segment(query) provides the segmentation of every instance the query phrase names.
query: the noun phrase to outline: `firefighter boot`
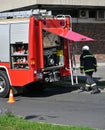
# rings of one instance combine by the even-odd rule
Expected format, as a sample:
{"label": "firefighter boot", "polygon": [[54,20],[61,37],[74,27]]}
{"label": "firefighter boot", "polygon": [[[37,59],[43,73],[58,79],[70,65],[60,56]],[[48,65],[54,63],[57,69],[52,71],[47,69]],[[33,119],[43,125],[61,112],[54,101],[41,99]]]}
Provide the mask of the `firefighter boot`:
{"label": "firefighter boot", "polygon": [[92,90],[91,85],[86,83],[86,84],[83,88],[82,87],[83,91],[87,91],[88,92]]}
{"label": "firefighter boot", "polygon": [[86,84],[86,87],[85,88],[87,92],[91,91],[92,89],[90,84]]}
{"label": "firefighter boot", "polygon": [[81,86],[80,89],[82,91],[86,91],[85,86]]}
{"label": "firefighter boot", "polygon": [[94,86],[92,89],[91,95],[92,94],[100,93],[100,91],[97,86]]}
{"label": "firefighter boot", "polygon": [[86,86],[81,86],[80,89],[82,91],[87,91],[87,92],[92,90],[91,86],[88,84],[84,85]]}

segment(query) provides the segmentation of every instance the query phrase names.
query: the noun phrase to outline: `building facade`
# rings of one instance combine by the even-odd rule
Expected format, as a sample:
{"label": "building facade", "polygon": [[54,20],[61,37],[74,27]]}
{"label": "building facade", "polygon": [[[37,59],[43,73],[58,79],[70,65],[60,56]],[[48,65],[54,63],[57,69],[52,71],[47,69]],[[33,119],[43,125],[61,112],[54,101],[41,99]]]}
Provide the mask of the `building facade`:
{"label": "building facade", "polygon": [[52,0],[54,1],[48,0],[15,0],[17,1],[11,0],[0,0],[0,3],[4,3],[2,4],[0,4],[0,11],[4,11],[9,10],[16,9],[24,7],[29,7],[29,6],[33,7],[31,6],[35,7],[40,5],[41,6],[47,6],[45,7],[50,6],[57,6],[55,7],[59,6],[63,6],[67,7],[66,6],[70,7],[71,5],[71,7],[76,6],[78,6],[78,8],[86,7],[99,8],[104,8],[105,4],[105,1],[104,0],[98,1],[100,0],[92,0],[94,1],[90,0],[86,0],[88,1],[82,0]]}

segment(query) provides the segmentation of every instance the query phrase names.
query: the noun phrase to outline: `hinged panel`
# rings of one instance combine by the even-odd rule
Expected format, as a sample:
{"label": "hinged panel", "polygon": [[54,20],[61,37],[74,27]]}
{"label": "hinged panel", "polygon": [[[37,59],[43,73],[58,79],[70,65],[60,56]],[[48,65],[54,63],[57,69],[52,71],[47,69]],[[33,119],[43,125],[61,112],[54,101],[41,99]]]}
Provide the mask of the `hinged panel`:
{"label": "hinged panel", "polygon": [[28,36],[29,24],[27,23],[12,23],[11,26],[10,35],[11,33],[11,38],[10,42],[13,43],[19,42],[28,43]]}
{"label": "hinged panel", "polygon": [[0,33],[1,31],[0,36],[0,61],[3,62],[9,62],[9,24],[0,24]]}

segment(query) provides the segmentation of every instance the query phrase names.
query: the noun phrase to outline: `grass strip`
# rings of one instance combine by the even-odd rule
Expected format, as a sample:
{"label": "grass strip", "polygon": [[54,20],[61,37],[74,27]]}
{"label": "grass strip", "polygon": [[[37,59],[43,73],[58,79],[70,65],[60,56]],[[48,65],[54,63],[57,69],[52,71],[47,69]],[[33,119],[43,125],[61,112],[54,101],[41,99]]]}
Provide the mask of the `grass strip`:
{"label": "grass strip", "polygon": [[57,125],[45,123],[41,123],[30,121],[28,121],[22,118],[20,118],[11,114],[7,115],[0,115],[0,130],[95,130],[93,129],[88,127],[76,126],[69,126]]}

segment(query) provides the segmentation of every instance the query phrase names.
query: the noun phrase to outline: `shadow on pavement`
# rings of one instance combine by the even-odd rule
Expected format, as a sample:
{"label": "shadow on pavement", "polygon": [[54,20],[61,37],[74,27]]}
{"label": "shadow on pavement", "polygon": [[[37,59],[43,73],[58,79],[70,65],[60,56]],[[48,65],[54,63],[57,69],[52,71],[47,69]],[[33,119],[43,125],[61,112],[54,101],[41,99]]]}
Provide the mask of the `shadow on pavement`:
{"label": "shadow on pavement", "polygon": [[25,90],[22,95],[22,96],[29,97],[47,97],[55,95],[60,94],[68,93],[76,90],[80,87],[77,85],[72,86],[70,82],[71,81],[59,81],[61,82],[52,83],[44,84],[42,89],[39,85],[39,89],[38,86],[36,88],[35,84],[32,84],[25,88]]}
{"label": "shadow on pavement", "polygon": [[29,115],[24,118],[27,120],[29,120],[36,119],[40,121],[45,121],[47,119],[54,119],[58,118],[58,116],[50,115]]}
{"label": "shadow on pavement", "polygon": [[[63,79],[62,81],[51,83],[44,83],[46,84],[40,83],[41,84],[37,83],[30,84],[27,86],[25,86],[24,90],[23,88],[23,92],[22,96],[27,97],[47,97],[55,95],[60,94],[68,93],[79,89],[81,85],[83,85],[84,84],[86,79],[85,76],[78,76],[78,84],[72,85],[71,84],[70,77],[68,78]],[[99,77],[94,77],[94,79],[99,87],[100,89],[104,89],[105,87],[105,81],[101,80],[101,78]],[[74,78],[74,84],[75,82],[75,76]]]}

